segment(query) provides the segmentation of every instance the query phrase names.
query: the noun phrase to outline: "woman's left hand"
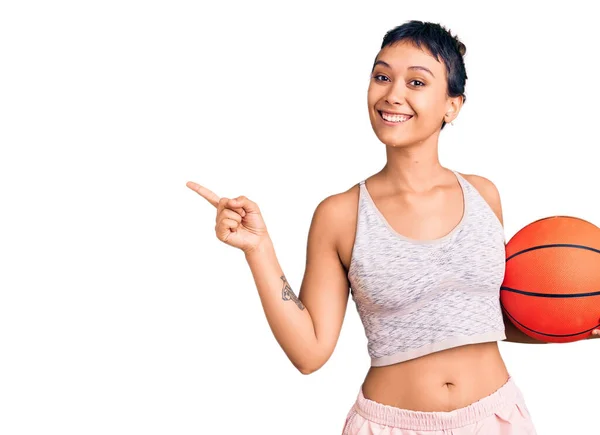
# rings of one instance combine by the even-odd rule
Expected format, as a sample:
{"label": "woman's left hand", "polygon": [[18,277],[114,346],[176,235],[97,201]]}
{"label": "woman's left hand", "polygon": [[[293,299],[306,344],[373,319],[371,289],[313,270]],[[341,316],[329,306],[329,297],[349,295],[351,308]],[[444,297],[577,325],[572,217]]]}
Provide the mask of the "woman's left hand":
{"label": "woman's left hand", "polygon": [[600,338],[600,329],[595,329],[591,332],[593,333],[587,338],[592,339]]}

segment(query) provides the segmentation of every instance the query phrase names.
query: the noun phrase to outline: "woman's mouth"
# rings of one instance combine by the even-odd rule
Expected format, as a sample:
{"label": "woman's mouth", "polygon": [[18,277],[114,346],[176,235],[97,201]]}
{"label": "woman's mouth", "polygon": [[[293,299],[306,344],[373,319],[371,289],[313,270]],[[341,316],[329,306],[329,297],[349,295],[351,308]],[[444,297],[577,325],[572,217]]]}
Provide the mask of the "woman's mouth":
{"label": "woman's mouth", "polygon": [[400,124],[412,118],[412,115],[401,114],[397,114],[380,111],[378,111],[379,114],[386,124]]}

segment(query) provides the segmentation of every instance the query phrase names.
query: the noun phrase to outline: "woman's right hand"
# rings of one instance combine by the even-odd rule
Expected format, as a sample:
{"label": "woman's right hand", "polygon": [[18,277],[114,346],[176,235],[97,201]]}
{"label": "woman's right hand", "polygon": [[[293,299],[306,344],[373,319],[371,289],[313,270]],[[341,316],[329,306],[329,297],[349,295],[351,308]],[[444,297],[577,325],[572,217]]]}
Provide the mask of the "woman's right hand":
{"label": "woman's right hand", "polygon": [[246,254],[251,252],[269,237],[266,226],[259,209],[258,205],[244,196],[240,196],[232,199],[226,198],[221,198],[213,192],[206,188],[194,182],[188,181],[186,186],[197,193],[204,198],[217,209],[215,230],[217,238],[228,245],[241,249]]}

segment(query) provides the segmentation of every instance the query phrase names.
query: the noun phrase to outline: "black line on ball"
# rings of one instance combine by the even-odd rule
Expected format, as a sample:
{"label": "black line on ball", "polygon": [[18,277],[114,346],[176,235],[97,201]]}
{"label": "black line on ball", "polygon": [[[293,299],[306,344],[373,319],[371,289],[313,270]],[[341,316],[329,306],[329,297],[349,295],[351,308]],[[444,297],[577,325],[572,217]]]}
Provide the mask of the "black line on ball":
{"label": "black line on ball", "polygon": [[501,286],[500,290],[502,290],[529,296],[541,297],[554,298],[572,298],[581,297],[596,296],[600,296],[600,291],[584,293],[564,294],[548,294],[544,293],[532,292],[510,288],[511,287]]}
{"label": "black line on ball", "polygon": [[535,250],[550,248],[572,248],[588,250],[596,253],[600,254],[600,250],[583,245],[573,244],[550,244],[546,245],[541,245],[528,248],[518,252],[512,255],[506,259],[506,262],[515,257],[522,254]]}
{"label": "black line on ball", "polygon": [[600,324],[597,325],[589,329],[575,333],[569,334],[553,334],[537,331],[524,325],[513,317],[503,305],[501,302],[502,308],[506,314],[510,317],[511,320],[517,323],[524,328],[535,333],[546,336],[551,337],[570,337],[590,332],[596,328],[600,327]]}

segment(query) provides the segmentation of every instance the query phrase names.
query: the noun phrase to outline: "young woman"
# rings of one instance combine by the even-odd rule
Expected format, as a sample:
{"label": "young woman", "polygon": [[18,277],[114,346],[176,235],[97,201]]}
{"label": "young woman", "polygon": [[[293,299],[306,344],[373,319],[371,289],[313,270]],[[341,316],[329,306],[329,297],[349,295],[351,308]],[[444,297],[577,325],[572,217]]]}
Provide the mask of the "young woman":
{"label": "young woman", "polygon": [[461,174],[441,166],[437,156],[440,131],[457,117],[465,101],[464,88],[467,77],[463,60],[466,47],[439,24],[410,21],[388,32],[374,63],[368,93],[368,113],[376,136],[386,145],[387,161],[382,170],[346,191],[324,199],[316,208],[309,233],[306,268],[298,298],[285,278],[257,204],[243,196],[233,199],[221,198],[204,187],[190,181],[187,185],[217,207],[216,232],[218,239],[245,252],[272,332],[293,364],[305,375],[315,371],[328,360],[337,342],[349,296],[349,287],[366,331],[371,366],[345,422],[343,434],[536,434],[521,392],[512,379],[499,352],[497,340],[536,343],[504,318],[499,303],[499,289],[504,277],[505,251],[501,203],[495,184],[482,176]]}

